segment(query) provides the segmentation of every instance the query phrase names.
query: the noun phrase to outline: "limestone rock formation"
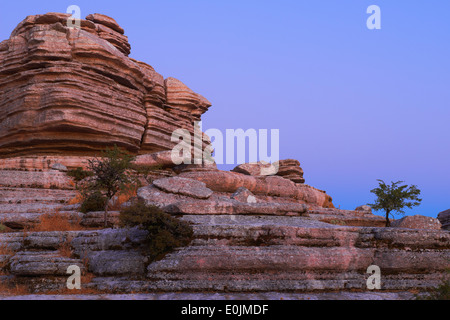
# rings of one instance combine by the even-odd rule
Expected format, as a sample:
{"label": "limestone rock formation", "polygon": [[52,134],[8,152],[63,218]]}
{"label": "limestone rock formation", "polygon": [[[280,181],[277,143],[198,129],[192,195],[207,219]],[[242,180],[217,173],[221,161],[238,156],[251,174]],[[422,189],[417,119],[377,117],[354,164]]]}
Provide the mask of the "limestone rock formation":
{"label": "limestone rock formation", "polygon": [[289,159],[285,160],[280,160],[279,163],[279,169],[277,173],[277,175],[290,180],[296,183],[301,183],[301,184],[305,183],[305,179],[303,178],[303,174],[304,174],[303,170],[300,166],[300,162],[297,160],[292,159]]}
{"label": "limestone rock formation", "polygon": [[314,188],[303,184],[297,184],[287,179],[277,176],[267,176],[257,177],[234,172],[218,171],[207,171],[203,172],[182,172],[179,176],[197,180],[204,182],[209,189],[218,192],[235,193],[239,187],[244,187],[254,194],[264,196],[285,198],[288,201],[299,201],[297,202],[328,208],[333,208],[332,198],[323,191]]}
{"label": "limestone rock formation", "polygon": [[231,195],[231,199],[246,203],[257,203],[257,200],[255,196],[247,189],[243,187],[239,187],[236,192]]}
{"label": "limestone rock formation", "polygon": [[439,220],[434,218],[419,215],[413,216],[408,216],[398,220],[393,221],[391,224],[392,227],[404,228],[415,229],[423,229],[436,230],[440,230],[442,226]]}
{"label": "limestone rock formation", "polygon": [[171,193],[189,196],[194,198],[203,199],[207,199],[213,194],[212,190],[208,189],[204,183],[199,181],[178,177],[172,177],[170,178],[166,178],[153,181],[153,184],[158,188],[164,191]]}
{"label": "limestone rock formation", "polygon": [[273,164],[268,163],[263,161],[255,163],[249,163],[238,165],[231,171],[235,172],[253,176],[262,176],[277,175],[283,177],[292,181],[296,183],[305,183],[305,179],[303,177],[304,172],[300,166],[299,160],[289,159],[277,161]]}
{"label": "limestone rock formation", "polygon": [[12,32],[11,38],[0,43],[0,157],[48,155],[75,155],[80,156],[93,155],[108,146],[116,144],[135,154],[170,150],[173,145],[170,138],[175,129],[184,128],[194,133],[193,121],[198,121],[211,104],[203,97],[193,92],[178,80],[171,78],[165,80],[149,65],[129,58],[130,46],[122,28],[111,18],[98,14],[89,15],[85,20],[81,20],[81,28],[67,27],[68,14],[49,13],[44,15],[29,16]]}
{"label": "limestone rock formation", "polygon": [[446,230],[450,230],[450,209],[445,211],[444,211],[438,214],[438,218],[442,225],[442,228]]}
{"label": "limestone rock formation", "polygon": [[[0,271],[12,273],[16,283],[25,284],[32,293],[54,291],[65,287],[67,279],[65,272],[68,265],[77,265],[88,270],[95,277],[86,286],[93,289],[119,293],[136,292],[262,292],[317,292],[366,290],[367,267],[374,264],[379,266],[383,273],[381,286],[383,291],[427,290],[439,285],[442,280],[442,275],[449,266],[450,233],[436,230],[424,230],[335,226],[302,217],[244,216],[197,216],[188,215],[182,218],[194,225],[194,239],[188,247],[178,249],[161,260],[149,263],[141,250],[145,244],[146,232],[138,229],[112,229],[93,231],[51,232],[36,232],[25,234],[0,234],[0,242],[10,249],[9,253],[0,255]],[[69,244],[73,252],[73,257],[63,257],[59,251],[61,242]],[[82,261],[89,261],[88,266]]]}
{"label": "limestone rock formation", "polygon": [[[77,265],[93,277],[86,288],[120,293],[135,292],[238,292],[274,294],[292,292],[366,291],[367,267],[374,264],[382,269],[382,288],[386,291],[427,290],[438,285],[450,264],[450,233],[441,229],[437,220],[424,217],[409,217],[393,223],[394,228],[384,228],[385,218],[374,215],[366,205],[349,211],[334,208],[331,197],[326,192],[305,184],[299,161],[290,159],[272,165],[263,163],[239,165],[232,172],[220,171],[214,163],[176,165],[172,160],[172,133],[179,128],[202,135],[202,148],[209,140],[196,123],[212,104],[178,80],[161,76],[151,66],[128,57],[131,48],[124,31],[113,18],[94,13],[81,20],[80,29],[67,26],[68,14],[50,13],[25,18],[12,33],[10,39],[0,42],[0,228],[10,228],[9,233],[0,233],[0,281],[6,280],[13,286],[24,285],[34,294],[65,289],[68,265]],[[191,245],[178,249],[156,261],[150,261],[146,253],[147,230],[125,229],[119,227],[120,200],[117,196],[106,220],[111,229],[98,230],[104,226],[103,212],[79,213],[79,194],[65,171],[79,167],[86,168],[87,161],[106,147],[115,144],[136,156],[134,166],[156,168],[151,174],[123,206],[127,206],[137,199],[159,207],[164,211],[192,224],[194,233]],[[50,213],[79,224],[81,231],[28,232]],[[448,229],[450,218],[449,210],[438,214],[443,226]]]}
{"label": "limestone rock formation", "polygon": [[372,208],[369,206],[367,205],[363,205],[358,207],[354,210],[357,211],[359,211],[368,213],[372,213]]}

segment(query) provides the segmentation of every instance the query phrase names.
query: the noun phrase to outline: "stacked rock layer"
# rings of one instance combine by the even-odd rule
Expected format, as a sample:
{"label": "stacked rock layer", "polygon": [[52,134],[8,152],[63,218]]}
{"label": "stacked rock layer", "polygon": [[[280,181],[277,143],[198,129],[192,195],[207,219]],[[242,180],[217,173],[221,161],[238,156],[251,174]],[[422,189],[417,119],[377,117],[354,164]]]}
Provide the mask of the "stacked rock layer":
{"label": "stacked rock layer", "polygon": [[130,46],[122,28],[111,18],[98,14],[90,15],[80,22],[80,28],[68,27],[68,14],[51,13],[43,15],[30,16],[18,25],[9,39],[0,43],[0,158],[43,154],[48,155],[93,155],[107,146],[118,145],[135,154],[168,150],[174,146],[170,136],[175,129],[183,128],[194,134],[194,124],[211,105],[205,98],[195,93],[178,80],[171,78],[166,80],[149,65],[129,58]]}

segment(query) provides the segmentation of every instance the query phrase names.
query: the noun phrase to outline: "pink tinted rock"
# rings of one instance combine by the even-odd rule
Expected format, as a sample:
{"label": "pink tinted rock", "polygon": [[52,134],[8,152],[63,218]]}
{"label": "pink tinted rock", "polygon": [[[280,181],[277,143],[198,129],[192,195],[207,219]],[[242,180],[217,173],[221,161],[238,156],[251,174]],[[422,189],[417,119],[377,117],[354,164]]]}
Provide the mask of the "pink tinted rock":
{"label": "pink tinted rock", "polygon": [[235,172],[217,171],[208,171],[204,172],[182,172],[180,176],[205,182],[207,187],[214,191],[218,192],[235,193],[240,187],[244,187],[256,195],[261,195],[288,198],[304,203],[315,205],[322,207],[329,207],[333,208],[332,199],[325,192],[303,184],[296,184],[286,179],[277,176],[257,177],[241,174]]}
{"label": "pink tinted rock", "polygon": [[179,81],[171,78],[166,81],[151,66],[127,57],[130,47],[122,28],[112,18],[97,14],[88,16],[88,20],[80,20],[81,30],[67,27],[67,21],[71,14],[49,13],[44,15],[29,16],[16,27],[10,38],[0,43],[0,151],[0,157],[4,158],[16,156],[40,155],[89,156],[96,155],[107,146],[117,145],[135,154],[142,154],[170,150],[174,145],[170,138],[174,130],[184,128],[193,133],[193,124],[211,105],[205,98],[193,92]]}
{"label": "pink tinted rock", "polygon": [[240,187],[230,198],[244,203],[256,203],[257,201],[256,197],[247,189],[243,187]]}
{"label": "pink tinted rock", "polygon": [[207,188],[205,183],[195,180],[178,177],[172,177],[168,178],[165,178],[153,181],[153,184],[158,188],[166,192],[183,195],[194,198],[201,199],[208,199],[213,193],[213,191]]}
{"label": "pink tinted rock", "polygon": [[116,22],[116,20],[108,16],[102,14],[94,13],[96,14],[91,14],[86,17],[86,20],[92,21],[92,22],[106,26],[117,32],[121,34],[125,33],[124,29]]}
{"label": "pink tinted rock", "polygon": [[418,215],[413,216],[408,216],[403,218],[399,220],[396,220],[391,223],[391,227],[414,229],[440,230],[442,226],[439,220],[434,218]]}

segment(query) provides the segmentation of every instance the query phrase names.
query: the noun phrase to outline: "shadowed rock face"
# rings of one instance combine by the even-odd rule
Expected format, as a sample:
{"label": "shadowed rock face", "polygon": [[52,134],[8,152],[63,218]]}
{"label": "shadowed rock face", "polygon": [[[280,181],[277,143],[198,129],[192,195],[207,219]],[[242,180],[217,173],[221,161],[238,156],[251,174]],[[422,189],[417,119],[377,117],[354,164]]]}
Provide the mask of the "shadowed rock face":
{"label": "shadowed rock face", "polygon": [[135,154],[169,150],[174,146],[169,137],[175,129],[184,128],[193,133],[193,124],[211,105],[205,98],[195,93],[178,80],[171,78],[166,80],[149,65],[129,58],[130,46],[123,30],[114,19],[98,14],[89,15],[85,20],[81,20],[81,29],[67,27],[68,14],[50,13],[43,15],[29,16],[15,28],[9,39],[0,43],[0,158],[41,154],[50,155],[92,155],[108,146],[116,144]]}
{"label": "shadowed rock face", "polygon": [[450,230],[450,209],[439,213],[438,218],[440,221],[442,225],[442,228],[446,230]]}

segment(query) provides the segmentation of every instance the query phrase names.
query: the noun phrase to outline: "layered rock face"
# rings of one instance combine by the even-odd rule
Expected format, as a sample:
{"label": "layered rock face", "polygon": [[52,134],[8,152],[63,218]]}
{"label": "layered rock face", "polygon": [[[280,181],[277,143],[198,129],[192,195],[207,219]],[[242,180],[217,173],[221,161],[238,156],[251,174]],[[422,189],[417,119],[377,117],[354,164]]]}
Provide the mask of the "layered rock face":
{"label": "layered rock face", "polygon": [[438,218],[442,225],[443,229],[448,230],[450,230],[450,209],[445,211],[444,211],[438,214]]}
{"label": "layered rock face", "polygon": [[68,14],[50,13],[45,15],[29,16],[12,32],[11,38],[0,43],[0,157],[39,155],[91,155],[109,146],[116,144],[135,154],[169,150],[174,144],[169,140],[174,129],[183,128],[193,133],[193,122],[198,120],[211,104],[203,97],[195,93],[178,80],[171,78],[165,80],[149,65],[129,58],[130,46],[122,28],[111,18],[98,14],[90,15],[80,23],[81,28],[67,27]]}
{"label": "layered rock face", "polygon": [[[428,290],[440,284],[450,264],[450,234],[444,230],[436,219],[416,216],[393,222],[393,228],[384,228],[385,218],[372,214],[370,207],[362,206],[354,210],[336,210],[328,193],[306,184],[299,161],[290,159],[282,160],[275,165],[261,163],[240,165],[231,172],[218,170],[216,164],[175,165],[171,159],[172,131],[184,128],[192,135],[200,129],[195,124],[211,104],[174,77],[165,79],[150,66],[128,57],[130,46],[122,28],[110,17],[94,14],[81,21],[80,29],[67,27],[68,14],[51,14],[27,17],[0,46],[0,228],[9,227],[13,233],[0,234],[0,282],[24,286],[36,293],[65,289],[68,267],[75,264],[94,278],[82,287],[116,293],[139,292],[191,292],[243,293],[367,291],[368,266],[378,265],[382,272],[382,292],[412,290]],[[80,213],[74,183],[66,174],[67,169],[86,166],[87,160],[114,143],[137,156],[134,165],[162,167],[153,173],[152,182],[137,190],[136,198],[192,224],[195,233],[191,243],[152,263],[145,254],[147,231],[136,229],[119,229],[119,208],[110,210],[107,222],[114,229],[104,229],[103,212]],[[38,225],[43,215],[50,213],[79,224],[85,231],[18,232]],[[438,215],[444,228],[449,226],[449,210]],[[209,139],[203,135],[203,143]]]}
{"label": "layered rock face", "polygon": [[[72,232],[47,232],[23,234],[0,234],[0,242],[11,250],[0,255],[0,271],[9,272],[15,277],[15,283],[27,286],[34,293],[64,289],[67,281],[66,269],[71,265],[77,265],[95,276],[91,282],[82,284],[84,288],[92,288],[114,293],[141,292],[254,292],[327,292],[332,291],[347,292],[355,290],[367,291],[368,267],[375,264],[381,268],[381,289],[374,292],[425,290],[438,286],[444,278],[445,270],[449,267],[450,233],[434,230],[423,230],[334,226],[303,217],[245,216],[210,216],[187,215],[182,219],[194,225],[194,239],[188,247],[180,248],[159,261],[151,263],[141,251],[147,232],[135,229],[124,229]],[[60,248],[63,243],[71,247],[73,255],[68,257],[61,254]]]}
{"label": "layered rock face", "polygon": [[271,164],[264,162],[241,164],[236,167],[231,171],[235,172],[253,176],[260,176],[275,175],[283,177],[290,180],[295,183],[299,183],[301,184],[305,183],[305,179],[303,177],[304,172],[300,166],[300,162],[298,160],[290,159],[281,160],[273,164]]}

